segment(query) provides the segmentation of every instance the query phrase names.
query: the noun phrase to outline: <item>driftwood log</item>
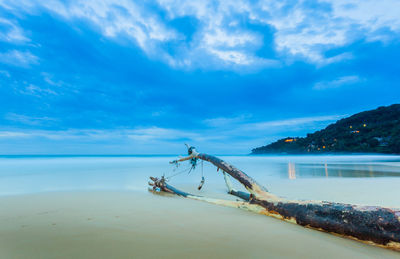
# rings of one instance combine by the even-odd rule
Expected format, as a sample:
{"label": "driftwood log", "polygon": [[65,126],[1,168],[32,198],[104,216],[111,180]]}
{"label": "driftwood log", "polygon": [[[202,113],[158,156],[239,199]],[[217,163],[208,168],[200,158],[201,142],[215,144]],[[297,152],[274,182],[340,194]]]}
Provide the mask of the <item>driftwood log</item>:
{"label": "driftwood log", "polygon": [[[375,206],[364,206],[322,201],[309,201],[289,200],[269,193],[266,188],[261,185],[242,171],[214,156],[197,152],[194,147],[188,147],[188,156],[171,162],[176,163],[188,160],[199,159],[209,162],[216,166],[223,173],[228,190],[228,193],[237,196],[244,201],[232,201],[209,198],[191,194],[181,191],[166,183],[165,177],[158,178],[150,177],[152,181],[148,183],[155,189],[193,199],[204,201],[215,204],[231,207],[235,207],[270,216],[306,227],[338,235],[374,245],[395,250],[400,251],[400,210]],[[235,190],[232,186],[228,174],[239,182],[247,189],[249,193]]]}

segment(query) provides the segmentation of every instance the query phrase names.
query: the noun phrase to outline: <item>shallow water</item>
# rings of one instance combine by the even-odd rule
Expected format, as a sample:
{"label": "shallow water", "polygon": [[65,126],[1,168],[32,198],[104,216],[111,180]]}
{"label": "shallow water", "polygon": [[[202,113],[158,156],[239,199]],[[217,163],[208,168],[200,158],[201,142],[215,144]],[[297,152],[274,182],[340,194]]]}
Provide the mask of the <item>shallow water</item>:
{"label": "shallow water", "polygon": [[[221,156],[221,158],[247,173],[272,192],[290,198],[327,200],[356,203],[400,207],[400,156],[365,155],[359,156]],[[173,175],[190,167],[186,163],[176,168],[168,163],[177,157],[169,156],[143,156],[121,157],[110,156],[94,157],[72,157],[64,156],[47,157],[43,156],[35,157],[15,156],[17,157],[0,157],[0,196],[44,192],[63,191],[113,190],[122,191],[146,191],[149,176]],[[188,174],[184,172],[171,178],[169,183],[183,189],[196,192],[196,188],[200,183],[202,172],[206,179],[204,187],[200,193],[208,195],[222,195],[226,193],[223,178],[210,163],[198,163],[197,169]]]}
{"label": "shallow water", "polygon": [[[267,217],[238,210],[175,197],[156,196],[147,192],[148,176],[172,175],[186,168],[186,164],[175,170],[168,162],[176,157],[159,156],[107,157],[43,157],[0,157],[0,257],[15,258],[68,258],[80,256],[95,258],[102,255],[109,257],[128,257],[134,255],[141,257],[208,257],[212,258],[229,257],[241,258],[245,257],[264,258],[266,254],[274,258],[296,257],[301,258],[387,258],[400,257],[398,253],[308,229]],[[396,156],[225,156],[221,157],[253,177],[272,192],[289,198],[325,200],[392,207],[400,207],[400,157]],[[199,163],[196,170],[188,174],[184,172],[170,179],[171,184],[187,191],[213,197],[232,198],[227,195],[222,175],[212,165]],[[206,182],[201,192],[196,191],[203,171]]]}

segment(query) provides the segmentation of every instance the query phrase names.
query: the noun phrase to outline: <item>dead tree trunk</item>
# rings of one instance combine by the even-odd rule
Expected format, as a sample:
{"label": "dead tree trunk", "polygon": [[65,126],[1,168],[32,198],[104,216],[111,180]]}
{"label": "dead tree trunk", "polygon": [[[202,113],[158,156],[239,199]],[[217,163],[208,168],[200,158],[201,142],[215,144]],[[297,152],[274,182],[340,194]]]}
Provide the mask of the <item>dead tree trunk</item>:
{"label": "dead tree trunk", "polygon": [[[198,153],[193,147],[189,147],[189,156],[171,162],[178,163],[182,161],[193,159],[199,159],[210,162],[223,172],[229,193],[243,199],[245,201],[229,201],[214,199],[198,196],[183,192],[167,184],[164,179],[151,178],[153,182],[149,184],[163,191],[179,195],[185,197],[221,205],[240,208],[281,219],[285,221],[291,222],[302,226],[340,235],[346,237],[382,247],[400,251],[400,210],[380,207],[376,206],[363,206],[321,201],[306,201],[290,200],[271,194],[262,186],[246,174],[240,170],[220,159],[210,155]],[[233,177],[243,185],[251,194],[234,190],[226,173]]]}

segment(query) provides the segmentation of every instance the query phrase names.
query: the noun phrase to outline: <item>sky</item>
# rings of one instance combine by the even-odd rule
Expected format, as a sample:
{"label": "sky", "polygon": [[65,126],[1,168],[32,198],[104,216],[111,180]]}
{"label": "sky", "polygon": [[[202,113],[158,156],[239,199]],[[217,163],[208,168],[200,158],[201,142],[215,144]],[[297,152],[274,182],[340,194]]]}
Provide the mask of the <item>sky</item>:
{"label": "sky", "polygon": [[205,0],[195,1],[168,0],[140,1],[118,0],[48,0],[0,0],[0,154],[185,154],[184,142],[196,146],[199,151],[217,154],[248,154],[254,148],[288,136],[303,136],[354,113],[400,102],[400,0],[307,0],[213,1]]}

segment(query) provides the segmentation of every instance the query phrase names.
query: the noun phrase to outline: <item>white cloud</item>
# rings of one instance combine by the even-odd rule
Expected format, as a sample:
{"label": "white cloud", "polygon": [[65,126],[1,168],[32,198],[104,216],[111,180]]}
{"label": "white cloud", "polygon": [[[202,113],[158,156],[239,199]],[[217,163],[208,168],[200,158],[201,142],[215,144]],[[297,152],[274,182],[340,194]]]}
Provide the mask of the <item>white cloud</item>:
{"label": "white cloud", "polygon": [[38,97],[40,97],[44,95],[57,95],[57,93],[53,90],[45,87],[41,87],[31,84],[29,84],[29,85],[18,91],[22,94],[32,95]]}
{"label": "white cloud", "polygon": [[172,40],[176,40],[179,36],[175,30],[165,25],[157,15],[147,10],[144,5],[134,1],[124,0],[106,0],[102,1],[90,0],[64,1],[52,0],[54,1],[18,1],[18,3],[10,1],[0,1],[0,5],[9,10],[20,13],[22,9],[24,12],[38,13],[41,7],[68,20],[81,19],[88,21],[96,27],[104,36],[109,38],[126,37],[134,40],[139,47],[148,54],[152,55],[158,43]]}
{"label": "white cloud", "polygon": [[198,137],[198,135],[194,133],[183,131],[182,130],[170,129],[155,127],[151,127],[149,128],[141,128],[127,131],[127,136],[131,139],[142,141],[157,140],[170,140],[183,139],[187,138],[188,139],[192,139]]}
{"label": "white cloud", "polygon": [[293,126],[310,123],[310,122],[329,121],[337,120],[343,117],[345,115],[332,115],[318,116],[302,117],[286,119],[278,120],[274,120],[258,122],[248,122],[252,116],[250,115],[242,115],[235,117],[222,117],[207,119],[203,121],[206,125],[214,127],[224,126],[229,127],[235,124],[241,124],[242,128],[260,129],[262,130],[271,127]]}
{"label": "white cloud", "polygon": [[10,51],[2,53],[0,53],[0,63],[4,63],[9,65],[21,67],[28,67],[33,64],[37,64],[39,60],[39,58],[28,51],[10,50]]}
{"label": "white cloud", "polygon": [[6,19],[2,18],[0,18],[0,41],[4,41],[18,44],[19,43],[23,43],[28,42],[31,40],[30,39],[26,37],[24,32],[22,28],[16,23]]}
{"label": "white cloud", "polygon": [[[0,139],[2,143],[8,142],[17,143],[20,139],[28,146],[36,141],[41,144],[49,142],[51,146],[67,145],[75,148],[72,152],[79,153],[83,143],[88,147],[92,144],[92,148],[85,148],[85,153],[98,153],[97,147],[102,143],[107,146],[114,146],[114,150],[104,149],[108,153],[117,153],[121,154],[120,150],[126,150],[122,153],[130,152],[143,153],[161,153],[168,154],[181,151],[185,142],[211,152],[216,152],[228,154],[247,153],[253,148],[259,145],[264,144],[266,140],[273,141],[286,136],[280,134],[289,134],[296,136],[303,134],[305,127],[309,132],[321,128],[334,121],[343,117],[338,115],[295,118],[260,122],[249,122],[250,116],[245,115],[231,118],[216,118],[203,121],[208,127],[204,128],[183,130],[185,129],[163,128],[157,126],[128,129],[111,129],[107,130],[85,129],[53,130],[0,130]],[[14,114],[8,114],[8,119],[27,124],[31,123],[47,123],[53,119],[45,117],[33,117]]]}
{"label": "white cloud", "polygon": [[[0,131],[0,138],[16,138],[20,137],[29,138],[41,138],[59,140],[84,140],[89,141],[108,140],[119,139],[132,140],[139,143],[151,143],[159,141],[182,141],[182,145],[185,140],[193,141],[192,142],[201,140],[202,141],[215,138],[212,136],[206,137],[194,132],[182,130],[156,127],[149,127],[145,128],[125,129],[116,129],[104,130],[90,129],[50,130],[11,131],[9,130]],[[44,117],[33,117],[10,113],[6,115],[6,119],[9,120],[18,121],[23,123],[32,125],[39,124],[53,120],[52,118]]]}
{"label": "white cloud", "polygon": [[254,35],[248,32],[239,32],[235,31],[230,33],[219,28],[212,32],[208,32],[204,34],[204,44],[209,46],[216,47],[220,47],[231,48],[241,46],[247,46],[248,44],[253,45],[260,41],[259,37],[258,35]]}
{"label": "white cloud", "polygon": [[249,56],[244,53],[237,51],[225,51],[210,49],[209,52],[213,54],[220,59],[226,62],[232,63],[240,65],[248,65],[254,62],[252,57]]}
{"label": "white cloud", "polygon": [[306,125],[311,123],[322,122],[330,122],[335,121],[345,116],[341,115],[329,115],[327,116],[318,116],[304,117],[288,119],[280,120],[269,121],[263,122],[251,123],[241,126],[244,128],[242,129],[253,130],[264,130],[273,128],[278,127],[278,128],[287,127],[295,127],[301,125]]}
{"label": "white cloud", "polygon": [[204,120],[203,123],[208,126],[212,127],[216,127],[231,126],[235,124],[243,123],[244,122],[253,116],[249,115],[239,115],[241,116],[231,117],[221,117],[209,119]]}
{"label": "white cloud", "polygon": [[334,10],[334,18],[346,19],[348,22],[352,22],[361,26],[367,31],[367,37],[374,37],[373,33],[378,30],[386,27],[393,31],[400,32],[400,2],[396,0],[382,0],[378,1],[372,0],[355,1],[343,0],[324,0],[332,5]]}
{"label": "white cloud", "polygon": [[[299,1],[293,6],[287,1],[280,5],[271,4],[271,1],[265,1],[261,4],[264,11],[253,17],[273,26],[276,30],[275,37],[275,43],[278,51],[286,51],[293,55],[301,55],[315,63],[326,63],[326,57],[324,57],[323,52],[333,48],[347,45],[359,39],[364,39],[373,41],[378,40],[385,40],[385,37],[379,37],[380,33],[376,33],[381,29],[388,28],[394,33],[398,35],[400,31],[400,2],[396,0],[386,0],[382,1],[366,0],[323,0],[320,4],[327,3],[332,7],[332,11],[328,6],[317,9],[313,6],[312,8],[307,7],[307,2],[303,1]],[[268,18],[262,18],[266,13]]]}
{"label": "white cloud", "polygon": [[[159,0],[160,4],[167,9],[170,17],[181,17],[187,15],[192,15],[198,18],[202,25],[197,37],[205,39],[202,46],[222,60],[235,64],[254,65],[261,60],[254,59],[248,57],[256,57],[255,52],[263,43],[259,32],[255,32],[245,27],[240,28],[240,24],[236,19],[246,17],[251,23],[268,25],[275,29],[274,40],[276,51],[282,55],[283,59],[304,58],[310,62],[319,65],[324,65],[354,57],[349,53],[340,53],[335,56],[325,57],[324,52],[334,48],[344,46],[360,39],[364,39],[372,41],[381,40],[387,40],[386,36],[377,32],[381,29],[388,28],[394,33],[398,35],[400,31],[400,2],[396,0],[386,0],[377,2],[373,0],[357,1],[339,0],[329,0],[318,2],[311,6],[305,1],[281,1],[261,0],[256,2],[242,1],[231,2],[227,1],[183,1]],[[225,31],[232,26],[239,28],[240,32],[229,34]],[[242,45],[246,46],[250,53],[244,53],[240,47]],[[216,44],[230,49],[214,49]]]}
{"label": "white cloud", "polygon": [[42,72],[41,74],[43,78],[44,82],[52,86],[59,87],[66,85],[66,83],[60,80],[54,80],[54,75],[51,74],[46,72]]}
{"label": "white cloud", "polygon": [[15,131],[0,131],[0,138],[7,138],[5,139],[14,138],[29,137],[32,136],[28,133],[21,132]]}
{"label": "white cloud", "polygon": [[44,6],[67,19],[86,19],[99,28],[105,37],[114,38],[119,36],[123,36],[134,39],[137,44],[148,54],[156,54],[152,52],[159,42],[160,43],[177,39],[179,36],[175,30],[166,26],[156,14],[150,12],[145,8],[136,2],[125,0],[107,0],[103,1],[87,0],[71,1],[65,4],[58,1],[44,2]]}
{"label": "white cloud", "polygon": [[[6,120],[21,123],[27,125],[42,125],[52,121],[55,121],[56,119],[48,117],[41,117],[29,116],[20,114],[12,113],[7,113],[4,117]],[[22,136],[26,136],[26,133],[25,135]]]}
{"label": "white cloud", "polygon": [[[21,0],[17,3],[3,0],[0,5],[15,12],[38,12],[44,8],[62,17],[68,21],[79,19],[87,21],[107,38],[118,40],[121,36],[130,39],[147,54],[153,58],[162,60],[172,66],[179,68],[201,67],[210,69],[225,68],[239,70],[243,67],[265,67],[276,66],[279,62],[259,55],[258,51],[268,42],[264,42],[264,33],[273,33],[273,46],[281,61],[291,62],[296,59],[301,59],[320,66],[351,58],[353,53],[339,53],[335,56],[325,56],[325,51],[348,45],[358,40],[377,41],[388,41],[399,36],[400,30],[400,0],[324,0],[316,1],[312,4],[304,0],[292,1],[288,0],[278,1],[267,0],[251,1],[240,0],[232,1],[195,0],[191,1],[177,0],[158,0],[156,9],[153,3],[124,0],[118,0],[34,1]],[[190,41],[185,34],[169,24],[172,19],[190,17],[197,20],[197,25]],[[14,35],[1,37],[23,39],[24,35],[16,29]],[[264,25],[265,31],[260,27],[256,29],[248,25]],[[165,14],[159,15],[158,8]]]}
{"label": "white cloud", "polygon": [[224,117],[209,119],[202,121],[208,126],[212,128],[207,131],[207,134],[223,136],[227,138],[237,138],[251,140],[266,138],[272,136],[278,135],[289,132],[290,134],[299,135],[299,132],[306,130],[309,132],[319,129],[335,121],[344,117],[344,115],[328,115],[324,116],[316,116],[293,118],[279,120],[259,121],[255,122],[250,120],[251,117],[247,116],[241,116],[229,118],[224,118]]}
{"label": "white cloud", "polygon": [[361,82],[363,80],[362,79],[355,75],[352,75],[348,76],[344,76],[334,80],[330,81],[325,81],[317,82],[313,87],[313,89],[318,90],[330,89],[334,88],[338,88],[343,86],[350,85]]}

